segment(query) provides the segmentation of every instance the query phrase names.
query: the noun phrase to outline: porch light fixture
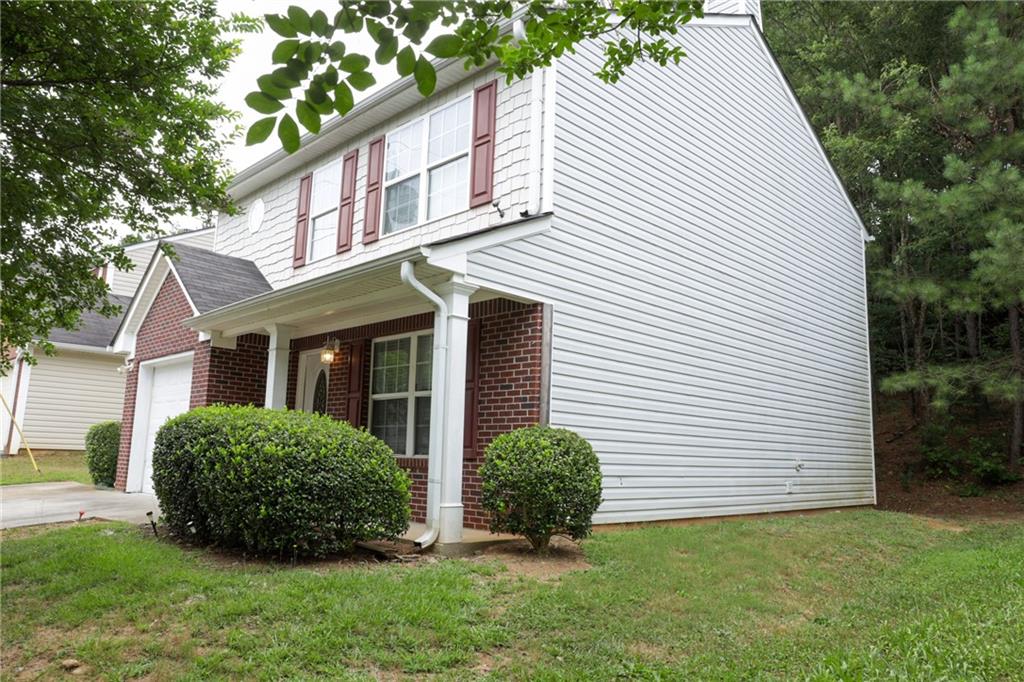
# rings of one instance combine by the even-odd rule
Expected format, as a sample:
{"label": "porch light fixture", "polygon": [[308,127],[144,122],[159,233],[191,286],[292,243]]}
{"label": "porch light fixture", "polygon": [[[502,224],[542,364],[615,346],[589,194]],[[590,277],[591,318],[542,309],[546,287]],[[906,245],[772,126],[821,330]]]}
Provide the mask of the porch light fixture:
{"label": "porch light fixture", "polygon": [[333,363],[340,348],[340,343],[338,339],[329,339],[325,346],[320,352],[320,360],[322,364],[326,364],[328,365]]}

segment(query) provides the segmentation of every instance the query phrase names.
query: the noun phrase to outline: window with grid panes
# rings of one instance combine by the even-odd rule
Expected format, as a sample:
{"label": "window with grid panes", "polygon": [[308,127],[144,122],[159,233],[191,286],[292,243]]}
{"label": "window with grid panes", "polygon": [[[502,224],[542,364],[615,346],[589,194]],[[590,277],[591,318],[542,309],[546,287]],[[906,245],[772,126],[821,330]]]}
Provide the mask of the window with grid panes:
{"label": "window with grid panes", "polygon": [[372,347],[370,387],[370,431],[389,445],[398,456],[427,455],[429,448],[433,334],[426,332],[406,336],[376,340]]}
{"label": "window with grid panes", "polygon": [[465,97],[403,126],[387,135],[384,173],[383,234],[388,234],[464,210],[468,207],[469,193],[469,152],[471,132],[472,99]]}

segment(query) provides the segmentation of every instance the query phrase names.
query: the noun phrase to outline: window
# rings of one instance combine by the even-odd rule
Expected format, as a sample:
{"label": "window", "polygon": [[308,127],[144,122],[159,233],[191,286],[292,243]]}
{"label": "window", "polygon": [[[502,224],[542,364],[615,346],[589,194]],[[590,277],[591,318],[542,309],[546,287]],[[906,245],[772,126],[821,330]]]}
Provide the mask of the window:
{"label": "window", "polygon": [[373,342],[370,387],[370,432],[385,442],[399,455],[427,455],[429,448],[433,337],[431,333],[420,334],[380,340]]}
{"label": "window", "polygon": [[472,103],[471,98],[466,97],[406,125],[387,136],[384,171],[383,234],[390,234],[426,221],[450,215],[468,207],[469,148],[470,144]]}
{"label": "window", "polygon": [[341,160],[339,159],[320,168],[313,173],[310,203],[310,218],[308,261],[315,261],[334,254],[336,250],[336,238],[338,226],[338,208],[340,200],[341,178]]}

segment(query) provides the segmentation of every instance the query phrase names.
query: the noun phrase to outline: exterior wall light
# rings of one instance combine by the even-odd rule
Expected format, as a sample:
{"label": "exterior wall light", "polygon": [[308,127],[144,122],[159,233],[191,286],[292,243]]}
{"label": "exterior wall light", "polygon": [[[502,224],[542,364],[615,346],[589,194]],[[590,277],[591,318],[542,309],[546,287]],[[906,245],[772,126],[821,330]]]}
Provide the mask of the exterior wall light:
{"label": "exterior wall light", "polygon": [[340,342],[336,339],[330,339],[325,346],[320,352],[320,363],[329,365],[333,363],[340,348]]}

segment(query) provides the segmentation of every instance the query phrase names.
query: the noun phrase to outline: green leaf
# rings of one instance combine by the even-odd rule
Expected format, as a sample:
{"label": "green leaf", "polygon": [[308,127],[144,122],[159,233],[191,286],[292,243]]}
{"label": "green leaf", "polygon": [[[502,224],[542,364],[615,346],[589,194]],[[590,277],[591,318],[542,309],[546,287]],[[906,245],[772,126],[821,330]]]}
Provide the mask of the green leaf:
{"label": "green leaf", "polygon": [[411,46],[407,46],[397,53],[397,70],[400,77],[405,77],[413,73],[416,62],[416,56]]}
{"label": "green leaf", "polygon": [[272,75],[263,75],[258,78],[257,82],[262,92],[277,100],[284,100],[290,98],[291,94],[290,88],[284,87],[278,84],[278,80]]}
{"label": "green leaf", "polygon": [[360,72],[354,73],[347,77],[348,84],[357,90],[363,91],[372,86],[376,83],[375,77],[371,73],[364,71]]}
{"label": "green leaf", "polygon": [[352,73],[364,71],[369,66],[370,62],[369,58],[361,54],[351,53],[340,60],[338,65],[341,69]]}
{"label": "green leaf", "polygon": [[315,134],[319,133],[321,127],[319,114],[309,103],[300,100],[296,104],[296,114],[299,121],[306,129]]}
{"label": "green leaf", "polygon": [[341,81],[334,91],[334,107],[337,112],[343,116],[349,112],[354,106],[354,97],[352,92],[348,85]]}
{"label": "green leaf", "polygon": [[296,6],[289,6],[287,12],[289,20],[297,32],[308,36],[311,32],[311,20],[309,15],[302,7]]}
{"label": "green leaf", "polygon": [[274,32],[283,37],[291,38],[297,35],[295,28],[287,18],[276,14],[266,14],[264,18],[267,24]]}
{"label": "green leaf", "polygon": [[353,9],[342,9],[336,14],[334,22],[336,27],[348,33],[352,33],[361,31],[363,27],[363,21],[362,16]]}
{"label": "green leaf", "polygon": [[346,49],[344,42],[340,41],[335,41],[328,46],[327,51],[329,58],[333,61],[338,61],[344,57]]}
{"label": "green leaf", "polygon": [[283,105],[277,100],[262,92],[251,92],[246,96],[245,101],[249,107],[260,113],[267,114],[275,113],[283,108]]}
{"label": "green leaf", "polygon": [[290,58],[295,55],[300,43],[299,39],[289,39],[280,42],[274,49],[272,55],[272,62],[276,64],[282,64],[287,63]]}
{"label": "green leaf", "polygon": [[387,64],[396,57],[399,43],[397,37],[392,37],[381,43],[375,53],[375,59],[378,64]]}
{"label": "green leaf", "polygon": [[414,70],[414,75],[419,92],[426,97],[433,93],[436,86],[436,73],[434,67],[427,59],[420,55],[416,62]]}
{"label": "green leaf", "polygon": [[435,38],[429,43],[425,49],[426,52],[440,58],[450,58],[458,55],[463,47],[463,39],[457,35],[449,34],[439,36]]}
{"label": "green leaf", "polygon": [[298,126],[289,114],[285,114],[280,121],[278,128],[278,136],[282,144],[283,149],[288,153],[292,153],[298,149],[300,145],[300,138]]}
{"label": "green leaf", "polygon": [[249,146],[261,143],[266,140],[274,129],[276,118],[272,116],[260,119],[253,124],[248,131],[246,138],[246,145]]}
{"label": "green leaf", "polygon": [[286,67],[279,67],[272,72],[271,76],[275,84],[279,87],[290,89],[299,85],[300,80],[294,77]]}
{"label": "green leaf", "polygon": [[323,37],[328,37],[333,31],[333,27],[330,23],[325,13],[321,10],[317,10],[313,14],[310,21],[312,32]]}

